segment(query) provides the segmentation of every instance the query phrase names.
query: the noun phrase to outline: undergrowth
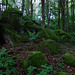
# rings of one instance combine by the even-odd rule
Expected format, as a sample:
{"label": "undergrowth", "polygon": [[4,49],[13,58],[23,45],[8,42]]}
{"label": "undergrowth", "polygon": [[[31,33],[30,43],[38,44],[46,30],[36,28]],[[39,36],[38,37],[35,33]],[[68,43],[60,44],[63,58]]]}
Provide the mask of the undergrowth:
{"label": "undergrowth", "polygon": [[4,48],[3,47],[0,51],[0,75],[11,75],[9,74],[17,75],[17,71],[15,67],[13,66],[17,63],[14,62],[12,57],[9,57],[7,52],[5,51],[8,51]]}

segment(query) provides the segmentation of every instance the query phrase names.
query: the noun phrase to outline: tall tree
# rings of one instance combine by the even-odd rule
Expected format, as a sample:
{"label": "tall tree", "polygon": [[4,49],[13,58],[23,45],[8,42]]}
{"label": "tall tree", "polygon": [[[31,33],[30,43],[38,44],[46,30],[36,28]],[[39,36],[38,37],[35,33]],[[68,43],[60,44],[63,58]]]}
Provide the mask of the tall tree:
{"label": "tall tree", "polygon": [[74,0],[71,0],[71,20],[72,30],[71,31],[75,30],[73,28],[74,24],[73,26],[74,22]]}
{"label": "tall tree", "polygon": [[46,0],[47,8],[47,16],[48,28],[49,30],[49,0]]}
{"label": "tall tree", "polygon": [[32,0],[31,1],[31,19],[32,21],[33,13],[33,7]]}
{"label": "tall tree", "polygon": [[3,3],[0,3],[0,17],[1,15],[1,4]]}
{"label": "tall tree", "polygon": [[8,1],[9,0],[6,0],[6,8],[7,10]]}
{"label": "tall tree", "polygon": [[22,12],[21,21],[22,23],[23,17],[24,12],[25,0],[22,0]]}
{"label": "tall tree", "polygon": [[60,4],[59,0],[58,1],[58,30],[60,27]]}
{"label": "tall tree", "polygon": [[22,0],[22,17],[24,12],[25,0]]}
{"label": "tall tree", "polygon": [[69,9],[68,4],[68,0],[66,0],[66,4],[67,14],[67,31],[68,33],[68,29],[69,21]]}
{"label": "tall tree", "polygon": [[29,14],[29,0],[28,1],[28,16]]}
{"label": "tall tree", "polygon": [[61,15],[61,29],[65,31],[65,0],[59,0],[60,7]]}
{"label": "tall tree", "polygon": [[42,24],[41,25],[44,30],[45,26],[45,0],[41,0],[42,4]]}

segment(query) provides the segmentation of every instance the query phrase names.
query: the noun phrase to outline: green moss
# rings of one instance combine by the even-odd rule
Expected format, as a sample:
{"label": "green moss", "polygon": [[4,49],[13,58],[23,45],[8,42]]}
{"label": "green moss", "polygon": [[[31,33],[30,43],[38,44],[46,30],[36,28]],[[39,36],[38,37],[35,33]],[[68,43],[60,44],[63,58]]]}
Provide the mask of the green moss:
{"label": "green moss", "polygon": [[55,33],[52,31],[48,29],[43,29],[45,30],[40,31],[40,37],[42,38],[56,40],[54,41],[59,42],[59,37],[57,37]]}
{"label": "green moss", "polygon": [[69,74],[71,75],[75,75],[75,73],[71,73],[73,74]]}
{"label": "green moss", "polygon": [[32,45],[31,47],[30,45],[28,49],[31,50],[32,49]]}
{"label": "green moss", "polygon": [[62,30],[57,30],[56,29],[55,34],[59,36],[66,35],[67,33]]}
{"label": "green moss", "polygon": [[26,58],[28,59],[23,60],[22,64],[23,62],[23,68],[25,69],[30,66],[40,67],[42,65],[46,64],[48,62],[44,55],[40,52],[36,51],[38,52],[30,52],[33,53]]}
{"label": "green moss", "polygon": [[69,75],[67,73],[63,72],[58,72],[58,75]]}
{"label": "green moss", "polygon": [[71,66],[75,66],[75,56],[71,55],[73,54],[67,53],[63,56],[63,58],[65,63]]}
{"label": "green moss", "polygon": [[56,30],[55,33],[60,39],[60,42],[65,43],[66,42],[70,42],[71,38],[71,37],[72,36],[67,33],[61,30]]}
{"label": "green moss", "polygon": [[20,45],[18,44],[23,43],[30,40],[29,39],[29,38],[23,36],[18,34],[15,30],[14,33],[12,30],[6,29],[5,32],[5,34],[9,35],[10,39],[12,40],[13,44],[18,45],[16,44]]}
{"label": "green moss", "polygon": [[28,59],[26,59],[22,61],[23,67],[25,69],[30,66],[29,65]]}
{"label": "green moss", "polygon": [[35,49],[42,52],[46,53],[55,54],[59,53],[60,46],[54,41],[52,40],[45,40],[41,42],[35,46]]}
{"label": "green moss", "polygon": [[12,8],[8,8],[10,9],[5,9],[7,10],[3,11],[1,18],[2,16],[1,21],[2,23],[6,23],[10,25],[9,27],[13,28],[18,31],[20,31],[21,26],[20,19],[21,15],[22,15],[21,11],[17,10],[19,9]]}

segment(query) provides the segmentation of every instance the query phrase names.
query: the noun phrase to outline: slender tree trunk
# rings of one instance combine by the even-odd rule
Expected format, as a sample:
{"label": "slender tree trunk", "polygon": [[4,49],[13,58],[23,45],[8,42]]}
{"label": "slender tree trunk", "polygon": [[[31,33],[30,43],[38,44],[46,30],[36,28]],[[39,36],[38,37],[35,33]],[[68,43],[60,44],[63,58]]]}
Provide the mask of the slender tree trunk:
{"label": "slender tree trunk", "polygon": [[73,0],[73,31],[75,31],[75,16],[74,18],[75,14],[75,10],[74,12],[75,8],[75,0]]}
{"label": "slender tree trunk", "polygon": [[24,5],[25,7],[24,3],[25,5],[25,0],[22,0],[22,12],[21,21],[22,23],[24,11]]}
{"label": "slender tree trunk", "polygon": [[65,1],[60,0],[59,3],[60,1],[60,5],[61,17],[61,30],[65,31],[65,9],[64,5]]}
{"label": "slender tree trunk", "polygon": [[31,1],[31,19],[32,21],[33,13],[33,7],[32,0]]}
{"label": "slender tree trunk", "polygon": [[22,0],[22,18],[24,13],[24,12],[25,0]]}
{"label": "slender tree trunk", "polygon": [[50,1],[46,0],[47,8],[47,16],[48,28],[49,30],[49,2]]}
{"label": "slender tree trunk", "polygon": [[56,8],[56,3],[54,1],[54,5],[55,15],[55,31],[57,29],[56,20],[56,11],[55,6]]}
{"label": "slender tree trunk", "polygon": [[69,28],[69,26],[68,28],[69,22],[69,11],[68,4],[68,0],[66,0],[66,4],[67,14],[67,33]]}
{"label": "slender tree trunk", "polygon": [[28,1],[28,16],[29,14],[29,0]]}
{"label": "slender tree trunk", "polygon": [[71,0],[71,33],[73,30],[73,0]]}
{"label": "slender tree trunk", "polygon": [[45,27],[45,9],[44,11],[45,5],[45,0],[41,0],[42,4],[42,24],[41,25],[44,30]]}
{"label": "slender tree trunk", "polygon": [[72,24],[71,31],[75,30],[74,29],[74,7],[75,3],[74,5],[74,0],[71,0],[71,26]]}
{"label": "slender tree trunk", "polygon": [[1,4],[3,3],[0,3],[0,17],[1,15]]}
{"label": "slender tree trunk", "polygon": [[58,1],[58,29],[60,29],[60,9],[59,0]]}
{"label": "slender tree trunk", "polygon": [[7,10],[8,1],[9,0],[6,0],[6,8]]}

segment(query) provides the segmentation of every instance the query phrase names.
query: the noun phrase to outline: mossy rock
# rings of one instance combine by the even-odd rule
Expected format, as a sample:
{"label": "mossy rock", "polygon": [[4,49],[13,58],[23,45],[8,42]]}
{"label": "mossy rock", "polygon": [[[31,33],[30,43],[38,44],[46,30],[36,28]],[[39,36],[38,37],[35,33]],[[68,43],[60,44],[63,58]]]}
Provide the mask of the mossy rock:
{"label": "mossy rock", "polygon": [[11,28],[16,30],[19,31],[20,31],[21,26],[20,19],[20,18],[22,14],[22,12],[17,9],[13,8],[8,8],[10,9],[5,9],[7,10],[3,11],[0,22],[3,23],[7,23],[4,25],[7,26],[6,24],[10,24],[9,25],[8,27],[12,27]]}
{"label": "mossy rock", "polygon": [[59,36],[60,36],[68,34],[62,30],[55,30],[55,34]]}
{"label": "mossy rock", "polygon": [[67,73],[63,72],[58,72],[58,75],[69,75]]}
{"label": "mossy rock", "polygon": [[51,39],[57,41],[55,42],[59,42],[59,37],[57,37],[55,33],[51,30],[47,29],[45,29],[39,32],[40,34],[40,38]]}
{"label": "mossy rock", "polygon": [[48,39],[49,40],[45,40],[41,42],[35,46],[35,49],[44,53],[55,54],[59,53],[60,46],[59,45],[59,44],[52,40]]}
{"label": "mossy rock", "polygon": [[71,66],[75,66],[75,56],[71,55],[73,54],[67,53],[63,56],[63,58],[65,63]]}
{"label": "mossy rock", "polygon": [[8,30],[9,29],[5,30],[5,34],[8,35],[9,35],[10,38],[14,45],[15,44],[23,43],[30,40],[28,39],[30,38],[24,37],[21,35],[19,35],[16,31]]}
{"label": "mossy rock", "polygon": [[70,42],[72,45],[75,45],[75,36],[72,36]]}
{"label": "mossy rock", "polygon": [[60,39],[60,42],[65,43],[66,42],[70,42],[71,38],[71,37],[72,36],[67,33],[61,30],[56,30],[55,33]]}
{"label": "mossy rock", "polygon": [[49,62],[48,61],[45,57],[41,52],[35,51],[37,52],[31,52],[32,54],[28,56],[25,60],[22,61],[23,67],[25,69],[30,66],[40,67],[40,66],[45,64]]}

